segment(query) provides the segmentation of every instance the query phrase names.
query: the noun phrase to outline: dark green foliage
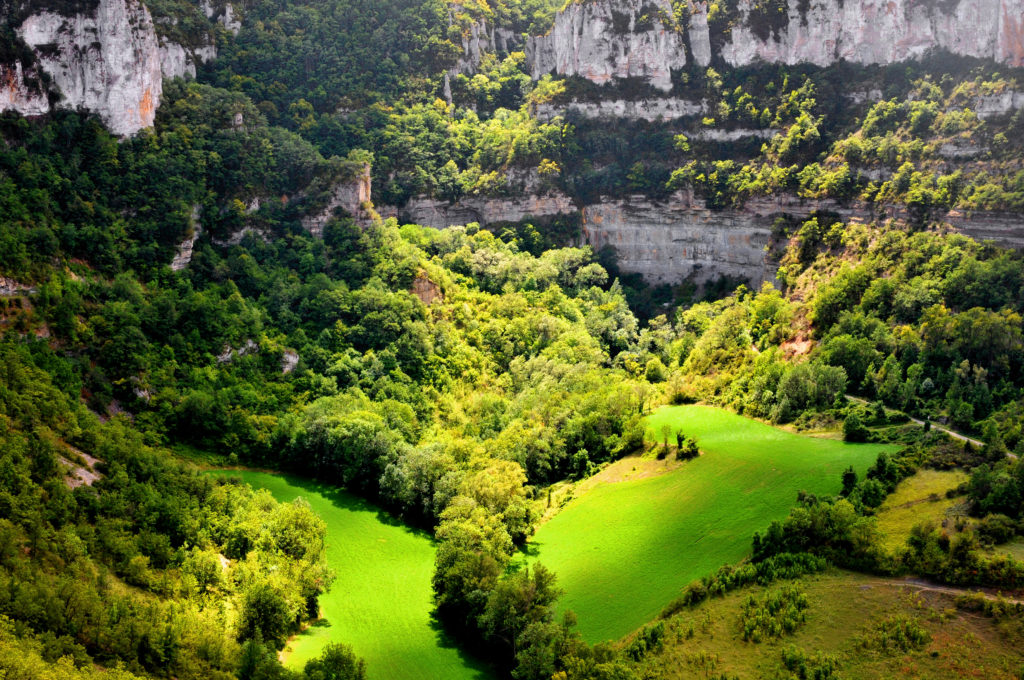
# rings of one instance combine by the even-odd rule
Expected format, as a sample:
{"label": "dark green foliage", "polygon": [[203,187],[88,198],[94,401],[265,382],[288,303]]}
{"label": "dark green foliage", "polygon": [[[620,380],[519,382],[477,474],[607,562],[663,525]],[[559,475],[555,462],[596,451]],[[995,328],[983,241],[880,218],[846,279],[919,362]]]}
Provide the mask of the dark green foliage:
{"label": "dark green foliage", "polygon": [[[863,423],[859,415],[856,411],[852,411],[846,418],[843,423],[843,432],[844,440],[850,442],[865,442],[869,440],[870,436],[870,431]],[[844,489],[845,487],[845,477],[844,479]]]}
{"label": "dark green foliage", "polygon": [[639,661],[649,652],[657,652],[662,650],[664,646],[665,627],[663,620],[652,625],[645,626],[627,646],[624,651],[627,657],[634,661]]}
{"label": "dark green foliage", "polygon": [[304,667],[303,672],[308,680],[364,680],[366,675],[364,662],[356,657],[348,646],[338,643],[331,643],[326,646],[320,656],[307,662]]}

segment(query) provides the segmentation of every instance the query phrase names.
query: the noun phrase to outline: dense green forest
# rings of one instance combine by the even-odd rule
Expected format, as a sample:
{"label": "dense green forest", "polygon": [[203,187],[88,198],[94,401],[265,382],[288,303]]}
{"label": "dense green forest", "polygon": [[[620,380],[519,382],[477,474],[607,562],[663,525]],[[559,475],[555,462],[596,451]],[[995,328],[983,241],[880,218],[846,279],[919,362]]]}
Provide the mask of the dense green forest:
{"label": "dense green forest", "polygon": [[[977,98],[1017,88],[1018,76],[975,61],[946,59],[889,67],[691,69],[679,75],[673,94],[705,101],[707,112],[693,120],[607,125],[570,114],[538,118],[539,106],[651,94],[631,81],[599,91],[587,81],[529,78],[521,38],[547,30],[560,1],[446,3],[436,0],[248,3],[239,35],[217,29],[219,57],[202,67],[196,80],[167,82],[154,128],[120,141],[87,113],[63,111],[38,120],[0,114],[0,647],[0,674],[15,678],[364,678],[367,669],[350,648],[336,643],[300,669],[286,669],[277,656],[289,637],[318,618],[318,598],[334,581],[325,559],[325,524],[302,500],[284,504],[239,482],[205,475],[188,459],[291,472],[344,488],[435,536],[434,609],[442,629],[516,680],[640,679],[644,655],[662,643],[654,626],[622,644],[585,643],[571,613],[557,616],[558,576],[540,564],[523,569],[517,555],[552,508],[552,491],[632,454],[685,461],[701,454],[693,439],[646,440],[644,417],[663,404],[709,403],[780,426],[901,445],[860,477],[850,468],[838,497],[800,496],[790,515],[751,537],[751,559],[692,583],[666,611],[681,611],[747,585],[824,572],[830,565],[890,576],[914,574],[956,586],[1024,588],[1024,563],[990,551],[1024,533],[1024,327],[1023,256],[935,226],[948,210],[1020,210],[1023,113],[979,119]],[[770,254],[779,274],[760,289],[731,281],[658,290],[619,270],[613,253],[572,246],[577,225],[512,224],[489,230],[474,223],[442,230],[335,212],[316,238],[302,224],[367,163],[372,167],[374,202],[402,207],[412,197],[512,196],[528,181],[536,193],[563,191],[578,203],[606,196],[692,191],[712,210],[734,209],[753,197],[776,194],[906,208],[907,219],[864,223],[827,212],[776,221]],[[896,555],[882,546],[875,515],[900,482],[925,469],[966,469],[970,517],[953,530],[925,523],[914,528]],[[745,641],[797,627],[800,619],[766,624],[760,610],[802,610],[799,592],[785,590],[745,605]],[[509,32],[510,49],[485,55],[473,75],[458,71],[463,39],[480,20]],[[188,33],[196,7],[154,2],[154,14],[181,18],[175,29]],[[700,131],[771,130],[770,138],[720,143]],[[181,241],[198,237],[187,268],[169,267]],[[932,421],[983,439],[983,447],[951,440]],[[841,89],[881,90],[879,102],[843,100]],[[978,148],[968,160],[948,154],[949,145]]]}

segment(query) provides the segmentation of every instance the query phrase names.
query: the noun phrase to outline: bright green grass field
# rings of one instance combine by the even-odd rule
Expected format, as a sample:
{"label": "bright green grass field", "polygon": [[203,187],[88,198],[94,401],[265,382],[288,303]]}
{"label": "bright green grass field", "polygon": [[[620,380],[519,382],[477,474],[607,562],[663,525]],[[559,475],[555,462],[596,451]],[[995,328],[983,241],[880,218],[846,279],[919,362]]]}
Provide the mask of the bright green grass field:
{"label": "bright green grass field", "polygon": [[660,442],[664,424],[697,440],[703,455],[672,472],[647,479],[601,484],[568,504],[561,512],[539,528],[528,549],[531,561],[536,559],[558,575],[558,584],[565,592],[559,607],[576,611],[582,636],[589,642],[620,638],[655,617],[688,583],[728,563],[735,563],[750,554],[752,534],[788,514],[800,490],[829,495],[841,490],[841,472],[851,465],[862,475],[880,452],[894,447],[851,443],[796,435],[710,406],[677,406],[660,409],[648,419],[648,438]]}
{"label": "bright green grass field", "polygon": [[292,477],[252,471],[218,472],[239,477],[255,488],[267,488],[278,501],[289,502],[301,495],[327,523],[326,559],[337,575],[331,590],[320,598],[323,617],[329,625],[314,625],[290,642],[293,651],[287,660],[287,666],[300,669],[307,659],[317,656],[325,644],[333,641],[347,643],[366,661],[369,680],[488,679],[492,674],[483,666],[469,659],[444,637],[431,619],[434,546],[428,534],[406,528],[371,504],[339,489]]}

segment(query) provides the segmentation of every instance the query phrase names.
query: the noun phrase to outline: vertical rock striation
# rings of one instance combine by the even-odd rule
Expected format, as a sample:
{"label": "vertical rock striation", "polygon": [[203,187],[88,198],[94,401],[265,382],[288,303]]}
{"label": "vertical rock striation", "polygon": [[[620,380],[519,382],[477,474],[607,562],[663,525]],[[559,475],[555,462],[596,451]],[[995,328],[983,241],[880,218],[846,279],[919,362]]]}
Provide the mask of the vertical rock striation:
{"label": "vertical rock striation", "polygon": [[114,134],[130,135],[152,124],[162,91],[162,76],[158,41],[149,11],[137,0],[100,0],[94,12],[65,16],[49,11],[30,14],[17,30],[18,35],[35,53],[40,68],[49,75],[62,97],[61,106],[69,108],[83,108],[97,113]]}
{"label": "vertical rock striation", "polygon": [[[99,0],[91,7],[84,6],[70,14],[47,10],[28,13],[16,28],[16,35],[32,53],[30,65],[22,59],[0,65],[0,111],[14,110],[29,117],[50,113],[52,100],[61,108],[81,109],[96,113],[113,133],[126,137],[152,125],[161,96],[163,78],[195,76],[197,62],[213,58],[217,52],[209,36],[198,46],[186,47],[158,34],[149,10],[140,0]],[[44,73],[49,82],[47,88],[41,80]]]}
{"label": "vertical rock striation", "polygon": [[730,66],[744,66],[759,62],[828,66],[843,60],[860,64],[888,64],[922,57],[933,50],[945,50],[957,55],[989,59],[1012,66],[1024,66],[1024,0],[810,0],[787,0],[785,17],[770,17],[761,2],[738,0],[728,33],[721,37],[717,53],[713,51],[707,0],[690,0],[688,25],[684,30],[673,23],[671,0],[576,0],[559,13],[549,34],[530,38],[527,49],[528,60],[534,79],[548,73],[582,77],[599,84],[622,78],[640,78],[659,90],[668,91],[672,86],[671,73],[686,66],[688,52],[696,66],[707,66],[716,58]]}
{"label": "vertical rock striation", "polygon": [[671,71],[683,68],[686,64],[684,38],[672,25],[673,8],[670,0],[599,0],[595,2],[573,2],[557,15],[554,26],[548,35],[530,38],[527,44],[527,56],[534,79],[551,72],[566,76],[581,76],[600,85],[618,78],[640,78],[664,92],[672,88]]}
{"label": "vertical rock striation", "polygon": [[885,64],[920,58],[930,51],[938,49],[964,56],[990,59],[1013,66],[1024,66],[1024,2],[1020,0],[962,0],[950,2],[917,2],[910,0],[810,0],[803,14],[800,0],[789,0],[788,20],[784,29],[765,38],[757,36],[755,22],[759,19],[750,0],[739,0],[739,19],[722,51],[724,61],[735,66],[761,61],[786,64],[809,63],[824,66],[843,60],[861,64]]}
{"label": "vertical rock striation", "polygon": [[371,174],[369,165],[363,165],[361,169],[354,177],[338,182],[332,187],[331,192],[326,204],[322,209],[303,218],[302,225],[314,236],[319,238],[323,237],[323,230],[328,221],[335,216],[339,210],[351,216],[359,224],[366,224],[372,219],[371,212]]}

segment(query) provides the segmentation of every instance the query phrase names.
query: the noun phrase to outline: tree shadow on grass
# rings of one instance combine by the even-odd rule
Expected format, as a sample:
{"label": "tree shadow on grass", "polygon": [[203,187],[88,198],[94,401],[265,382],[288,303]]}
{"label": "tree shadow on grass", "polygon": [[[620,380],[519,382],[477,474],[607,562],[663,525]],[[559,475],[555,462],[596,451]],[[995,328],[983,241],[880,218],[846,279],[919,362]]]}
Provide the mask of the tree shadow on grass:
{"label": "tree shadow on grass", "polygon": [[436,611],[430,614],[430,627],[434,631],[438,648],[454,650],[463,666],[471,670],[473,680],[494,680],[497,674],[493,665],[486,660],[485,650],[469,643],[461,643],[449,633],[437,616]]}

